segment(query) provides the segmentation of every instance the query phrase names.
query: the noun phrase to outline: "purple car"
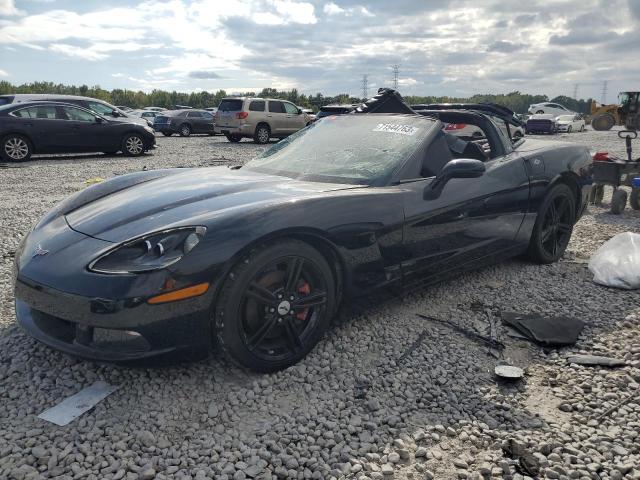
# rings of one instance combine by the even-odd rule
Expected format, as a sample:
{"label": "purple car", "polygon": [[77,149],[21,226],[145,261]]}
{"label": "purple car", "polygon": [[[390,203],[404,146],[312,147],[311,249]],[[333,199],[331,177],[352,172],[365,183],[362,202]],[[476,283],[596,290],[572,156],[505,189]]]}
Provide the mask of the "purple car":
{"label": "purple car", "polygon": [[554,116],[550,114],[535,114],[527,119],[526,124],[526,133],[529,134],[540,133],[544,133],[555,134],[558,130],[558,126]]}

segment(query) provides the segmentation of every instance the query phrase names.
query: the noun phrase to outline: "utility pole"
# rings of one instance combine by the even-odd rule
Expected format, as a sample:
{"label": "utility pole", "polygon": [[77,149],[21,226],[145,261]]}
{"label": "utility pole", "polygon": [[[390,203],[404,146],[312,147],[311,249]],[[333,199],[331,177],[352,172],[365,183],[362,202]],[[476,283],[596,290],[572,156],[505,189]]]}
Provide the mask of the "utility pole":
{"label": "utility pole", "polygon": [[364,99],[368,99],[368,74],[363,74],[362,77],[362,95]]}
{"label": "utility pole", "polygon": [[577,83],[575,83],[573,89],[573,97],[576,101],[578,98],[577,99],[578,94],[578,90],[579,84]]}
{"label": "utility pole", "polygon": [[608,80],[604,80],[603,83],[601,94],[601,104],[605,105],[606,103],[607,92],[608,84]]}
{"label": "utility pole", "polygon": [[393,66],[392,64],[393,74],[394,74],[393,85],[394,90],[397,90],[398,88],[399,72],[400,65],[398,64],[394,64]]}

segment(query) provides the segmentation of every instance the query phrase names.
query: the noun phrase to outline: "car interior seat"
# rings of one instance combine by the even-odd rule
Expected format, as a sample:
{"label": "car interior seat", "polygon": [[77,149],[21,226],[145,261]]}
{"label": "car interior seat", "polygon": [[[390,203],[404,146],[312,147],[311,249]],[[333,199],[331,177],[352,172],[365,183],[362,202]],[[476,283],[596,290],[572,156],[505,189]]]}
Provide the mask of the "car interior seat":
{"label": "car interior seat", "polygon": [[485,161],[489,158],[482,148],[476,143],[472,141],[467,141],[449,133],[445,133],[446,142],[452,154],[453,158],[467,158]]}

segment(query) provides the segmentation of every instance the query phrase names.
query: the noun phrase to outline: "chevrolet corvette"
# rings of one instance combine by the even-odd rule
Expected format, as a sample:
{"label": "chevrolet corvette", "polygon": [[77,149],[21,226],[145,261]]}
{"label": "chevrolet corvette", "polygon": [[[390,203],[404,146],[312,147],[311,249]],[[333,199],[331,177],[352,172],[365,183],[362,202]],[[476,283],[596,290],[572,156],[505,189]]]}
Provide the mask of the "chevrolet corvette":
{"label": "chevrolet corvette", "polygon": [[[342,304],[380,289],[437,282],[456,273],[523,254],[535,262],[554,263],[564,254],[575,223],[584,211],[590,189],[590,155],[585,147],[573,144],[508,138],[499,113],[469,110],[427,110],[418,114],[376,113],[330,116],[269,147],[262,155],[239,168],[223,167],[145,171],[119,176],[79,192],[50,211],[25,237],[15,255],[15,301],[17,321],[34,338],[68,354],[100,361],[131,362],[202,358],[216,346],[242,366],[265,373],[297,363],[318,343]],[[475,124],[484,135],[467,139],[447,133],[443,128],[448,123]]]}

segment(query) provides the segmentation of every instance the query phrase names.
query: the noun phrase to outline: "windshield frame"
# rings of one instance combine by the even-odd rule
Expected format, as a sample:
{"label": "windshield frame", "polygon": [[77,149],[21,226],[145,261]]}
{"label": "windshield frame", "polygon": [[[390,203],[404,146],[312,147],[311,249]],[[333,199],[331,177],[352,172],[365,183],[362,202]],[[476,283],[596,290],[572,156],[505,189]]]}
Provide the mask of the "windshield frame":
{"label": "windshield frame", "polygon": [[[373,178],[363,178],[355,177],[335,176],[316,173],[302,175],[298,172],[294,172],[282,170],[275,171],[269,168],[251,165],[252,161],[260,159],[262,157],[256,157],[242,167],[243,169],[268,175],[278,176],[300,181],[305,181],[323,183],[368,186],[385,186],[397,183],[396,178],[405,168],[409,162],[410,163],[415,160],[416,154],[422,158],[420,152],[424,151],[426,144],[430,141],[432,134],[437,128],[438,121],[419,115],[388,114],[366,114],[367,117],[378,116],[382,118],[397,117],[409,117],[417,119],[418,121],[433,122],[423,133],[423,137],[415,143],[415,148],[410,152],[406,152],[403,158],[399,158],[394,166],[381,176]],[[283,142],[290,142],[309,129],[318,127],[320,123],[313,123],[275,144],[271,148]],[[338,115],[338,117],[343,117],[343,115]]]}

